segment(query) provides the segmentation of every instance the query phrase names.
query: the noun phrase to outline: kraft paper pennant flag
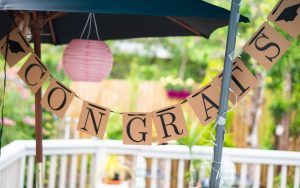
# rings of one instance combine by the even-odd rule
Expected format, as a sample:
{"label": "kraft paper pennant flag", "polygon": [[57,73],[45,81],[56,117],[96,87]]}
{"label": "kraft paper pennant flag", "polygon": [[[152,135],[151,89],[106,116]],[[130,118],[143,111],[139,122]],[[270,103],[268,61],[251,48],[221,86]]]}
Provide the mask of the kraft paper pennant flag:
{"label": "kraft paper pennant flag", "polygon": [[[240,58],[237,58],[234,63],[233,65],[231,82],[230,87],[231,89],[229,98],[232,103],[234,104],[241,100],[244,96],[248,94],[257,84],[257,80],[256,78],[248,69],[244,64]],[[216,78],[213,79],[212,83],[220,88],[221,88],[221,84],[222,80],[223,72],[219,74],[218,74]]]}
{"label": "kraft paper pennant flag", "polygon": [[41,103],[44,108],[52,112],[58,116],[58,117],[63,118],[65,113],[67,110],[72,100],[75,95],[75,93],[54,79],[53,79],[47,89],[46,92],[43,97]]}
{"label": "kraft paper pennant flag", "polygon": [[106,129],[109,116],[111,110],[104,107],[93,104],[86,101],[84,101],[81,112],[79,122],[77,128],[77,130],[83,132],[92,136],[96,136],[102,139],[104,138],[105,131]]}
{"label": "kraft paper pennant flag", "polygon": [[278,62],[278,61],[286,51],[291,44],[290,42],[281,35],[273,28],[267,23],[264,23],[261,27],[244,47],[244,50],[266,69],[269,70],[272,66]]}
{"label": "kraft paper pennant flag", "polygon": [[280,0],[269,15],[267,19],[271,21],[284,30],[290,35],[295,38],[300,34],[300,1],[298,0]]}
{"label": "kraft paper pennant flag", "polygon": [[171,140],[174,140],[187,136],[187,129],[183,113],[181,107],[181,105],[177,104],[163,109],[152,112],[152,115],[157,134],[158,144],[161,144],[166,143]]}
{"label": "kraft paper pennant flag", "polygon": [[7,42],[7,36],[4,37],[0,42],[0,52],[5,58],[6,51],[6,47],[8,43],[7,58],[7,62],[10,67],[12,67],[16,64],[28,54],[31,52],[32,52],[32,50],[30,46],[20,32],[18,28],[15,28],[9,35],[9,39]]}
{"label": "kraft paper pennant flag", "polygon": [[124,144],[137,145],[151,145],[152,143],[152,118],[150,113],[123,113],[123,142]]}
{"label": "kraft paper pennant flag", "polygon": [[42,85],[47,79],[50,75],[50,71],[44,66],[40,60],[35,54],[31,54],[29,58],[24,64],[19,71],[18,74],[25,83],[33,93],[35,93],[40,89]]}
{"label": "kraft paper pennant flag", "polygon": [[190,105],[202,124],[206,125],[207,124],[214,120],[217,115],[219,106],[220,91],[214,83],[210,83],[210,84],[193,93],[189,96],[188,95],[187,100]]}

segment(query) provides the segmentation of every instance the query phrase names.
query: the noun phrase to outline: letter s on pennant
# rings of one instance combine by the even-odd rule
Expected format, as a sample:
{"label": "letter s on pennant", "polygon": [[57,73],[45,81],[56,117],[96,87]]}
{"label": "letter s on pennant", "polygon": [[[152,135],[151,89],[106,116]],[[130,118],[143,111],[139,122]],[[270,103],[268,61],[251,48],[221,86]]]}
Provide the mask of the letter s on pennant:
{"label": "letter s on pennant", "polygon": [[261,27],[244,47],[245,52],[249,54],[251,56],[260,64],[266,69],[269,70],[272,66],[278,62],[278,61],[283,55],[291,44],[287,39],[286,39],[267,23],[264,23]]}

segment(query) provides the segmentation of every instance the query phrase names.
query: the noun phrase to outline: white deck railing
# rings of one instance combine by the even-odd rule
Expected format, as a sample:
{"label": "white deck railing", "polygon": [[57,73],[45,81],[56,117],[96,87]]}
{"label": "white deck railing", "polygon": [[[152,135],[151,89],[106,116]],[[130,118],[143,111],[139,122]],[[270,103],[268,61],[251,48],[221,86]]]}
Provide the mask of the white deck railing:
{"label": "white deck railing", "polygon": [[[87,187],[96,187],[104,175],[104,169],[106,162],[106,157],[110,154],[124,155],[138,157],[152,158],[150,178],[151,188],[158,188],[158,178],[163,178],[163,184],[159,187],[169,188],[171,183],[171,170],[172,164],[171,160],[178,160],[177,180],[177,188],[182,188],[184,185],[185,161],[191,160],[191,156],[187,147],[178,145],[156,146],[132,146],[124,145],[118,141],[81,140],[47,140],[43,141],[45,160],[45,182],[49,188],[57,187],[62,188],[68,187],[73,188],[78,187],[82,188]],[[267,165],[267,188],[273,187],[275,170],[277,166],[281,166],[280,185],[281,188],[285,188],[287,184],[287,180],[288,172],[292,172],[293,182],[294,188],[299,188],[300,172],[300,152],[290,152],[262,150],[225,148],[223,154],[235,164],[241,164],[239,187],[243,188],[247,186],[247,179],[251,176],[253,180],[252,187],[260,188],[261,170],[262,165]],[[2,155],[0,159],[0,188],[21,188],[25,187],[30,188],[34,187],[34,169],[35,141],[15,141],[2,149]],[[195,146],[193,149],[193,159],[206,160],[211,160],[212,152],[212,148]],[[164,161],[163,169],[163,177],[158,173],[159,165],[159,161]],[[249,174],[249,167],[251,166],[253,174]],[[205,174],[200,174],[201,178]]]}

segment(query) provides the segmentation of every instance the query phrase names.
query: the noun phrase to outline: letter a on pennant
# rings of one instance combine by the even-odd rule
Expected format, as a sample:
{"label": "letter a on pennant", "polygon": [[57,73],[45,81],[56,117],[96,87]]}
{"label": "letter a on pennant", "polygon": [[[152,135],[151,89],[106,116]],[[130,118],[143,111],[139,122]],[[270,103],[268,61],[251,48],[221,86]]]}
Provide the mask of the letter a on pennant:
{"label": "letter a on pennant", "polygon": [[220,92],[218,88],[214,84],[210,84],[193,93],[189,96],[187,98],[188,103],[190,104],[194,112],[195,112],[201,123],[205,125],[214,120],[217,115],[219,106],[219,102]]}
{"label": "letter a on pennant", "polygon": [[77,130],[83,132],[92,136],[96,136],[102,139],[104,138],[104,136],[109,116],[111,110],[104,107],[98,106],[94,104],[92,104],[86,101],[84,101],[82,108],[80,117],[79,122],[77,128]]}
{"label": "letter a on pennant", "polygon": [[245,52],[246,52],[251,56],[260,64],[266,69],[268,70],[275,64],[276,64],[286,51],[291,44],[289,41],[282,36],[273,28],[267,23],[264,23],[261,27],[244,47]]}
{"label": "letter a on pennant", "polygon": [[150,113],[123,113],[123,143],[125,144],[138,145],[151,145],[152,143],[152,118]]}
{"label": "letter a on pennant", "polygon": [[0,42],[0,52],[5,58],[6,50],[7,48],[7,62],[10,67],[12,67],[16,64],[28,54],[33,51],[32,50],[32,49],[24,37],[23,37],[18,28],[16,28],[9,34],[9,38],[7,41],[7,36],[4,37]]}
{"label": "letter a on pennant", "polygon": [[72,100],[75,95],[75,93],[54,79],[53,78],[43,97],[41,102],[43,107],[48,110],[52,112],[58,116],[58,117],[63,118],[65,113],[67,110]]}
{"label": "letter a on pennant", "polygon": [[156,130],[158,142],[160,144],[166,143],[168,141],[173,140],[187,136],[187,129],[182,110],[180,104],[172,106],[156,111],[152,112],[152,115]]}
{"label": "letter a on pennant", "polygon": [[32,53],[29,59],[28,59],[19,71],[18,74],[25,83],[33,93],[36,93],[38,90],[47,79],[50,75],[50,71],[45,67],[39,59],[38,57],[33,54]]}

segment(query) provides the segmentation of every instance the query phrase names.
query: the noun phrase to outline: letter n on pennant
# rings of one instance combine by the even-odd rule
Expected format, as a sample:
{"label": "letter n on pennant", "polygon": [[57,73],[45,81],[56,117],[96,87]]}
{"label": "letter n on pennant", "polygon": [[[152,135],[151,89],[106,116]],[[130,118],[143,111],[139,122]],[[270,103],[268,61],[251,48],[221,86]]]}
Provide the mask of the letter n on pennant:
{"label": "letter n on pennant", "polygon": [[94,104],[92,104],[86,101],[84,101],[81,112],[79,122],[77,128],[77,130],[83,132],[92,136],[96,136],[102,139],[104,138],[104,136],[109,116],[111,110],[104,107],[98,106]]}
{"label": "letter n on pennant", "polygon": [[268,70],[275,64],[276,64],[283,55],[287,50],[291,43],[286,39],[267,23],[264,23],[261,27],[244,47],[245,52],[246,52],[251,56],[260,64],[266,69]]}
{"label": "letter n on pennant", "polygon": [[152,143],[152,118],[150,113],[123,113],[123,143],[125,144],[138,145],[151,145]]}
{"label": "letter n on pennant", "polygon": [[50,71],[45,67],[39,59],[38,57],[33,54],[32,53],[30,57],[21,68],[18,73],[18,74],[25,83],[33,93],[35,93],[40,89],[42,85],[47,79],[50,75]]}
{"label": "letter n on pennant", "polygon": [[187,136],[187,129],[182,110],[180,104],[172,106],[163,109],[152,112],[152,115],[154,123],[156,130],[158,142],[160,144],[166,143],[167,141],[174,140]]}
{"label": "letter n on pennant", "polygon": [[75,93],[54,79],[53,78],[43,97],[41,102],[43,107],[48,110],[52,112],[58,116],[58,117],[63,118],[65,113],[67,110],[72,100],[75,95]]}
{"label": "letter n on pennant", "polygon": [[218,88],[214,84],[210,84],[193,93],[189,96],[187,98],[188,103],[190,104],[194,112],[195,112],[201,123],[205,125],[214,120],[217,115],[219,106],[219,102],[220,92]]}

